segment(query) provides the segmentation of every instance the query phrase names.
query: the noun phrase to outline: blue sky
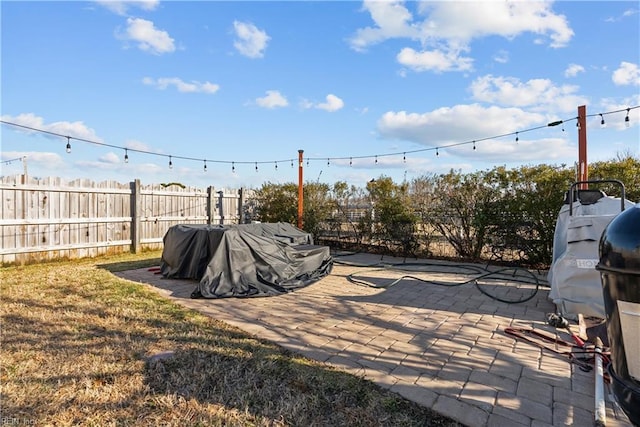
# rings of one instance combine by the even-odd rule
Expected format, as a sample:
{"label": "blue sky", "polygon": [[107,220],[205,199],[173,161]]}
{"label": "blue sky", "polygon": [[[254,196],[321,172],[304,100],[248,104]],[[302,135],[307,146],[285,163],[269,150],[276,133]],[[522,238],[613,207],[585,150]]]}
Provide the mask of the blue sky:
{"label": "blue sky", "polygon": [[[640,13],[638,1],[577,1],[547,2],[495,0],[486,2],[318,1],[303,2],[239,1],[46,2],[8,1],[0,2],[2,47],[1,120],[70,137],[71,153],[66,153],[67,138],[5,124],[1,125],[1,175],[22,173],[22,161],[7,162],[25,156],[29,175],[128,182],[138,177],[144,183],[179,182],[200,187],[212,185],[218,188],[260,187],[264,182],[298,182],[297,150],[305,150],[304,180],[332,183],[340,180],[358,186],[383,174],[398,181],[453,169],[468,172],[504,165],[514,168],[524,164],[573,164],[577,159],[576,108],[586,104],[588,117],[588,161],[608,160],[623,152],[640,156],[640,107],[629,110],[629,127],[625,126],[626,109],[640,105]],[[563,126],[543,127],[554,120],[567,120]],[[601,128],[601,112],[607,126]]]}

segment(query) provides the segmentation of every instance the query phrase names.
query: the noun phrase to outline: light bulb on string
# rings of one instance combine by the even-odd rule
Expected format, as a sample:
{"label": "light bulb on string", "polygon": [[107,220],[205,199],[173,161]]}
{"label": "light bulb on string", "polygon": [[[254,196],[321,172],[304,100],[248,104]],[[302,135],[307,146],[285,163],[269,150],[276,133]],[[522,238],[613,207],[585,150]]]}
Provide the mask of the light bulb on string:
{"label": "light bulb on string", "polygon": [[373,163],[377,164],[378,162],[378,157],[376,154],[375,158],[375,162]]}
{"label": "light bulb on string", "polygon": [[124,162],[127,163],[129,162],[128,150],[126,149],[125,148]]}
{"label": "light bulb on string", "polygon": [[309,159],[307,159],[306,166],[309,167]]}
{"label": "light bulb on string", "polygon": [[473,149],[475,152],[476,148],[476,144],[474,139],[473,144]]}
{"label": "light bulb on string", "polygon": [[625,125],[628,129],[630,126],[630,117],[629,119],[630,108],[627,108],[627,112],[626,116],[624,120],[625,121]]}
{"label": "light bulb on string", "polygon": [[278,165],[276,161],[275,163],[275,169],[277,172],[278,169]]}
{"label": "light bulb on string", "polygon": [[436,155],[438,158],[439,155],[439,151],[437,147],[436,149]]}
{"label": "light bulb on string", "polygon": [[291,168],[293,168],[294,167],[293,158],[291,161]]}
{"label": "light bulb on string", "polygon": [[232,162],[232,173],[235,173],[235,164],[236,163]]}
{"label": "light bulb on string", "polygon": [[71,149],[70,138],[68,135],[67,137],[66,152],[69,153],[71,152]]}
{"label": "light bulb on string", "polygon": [[520,142],[519,141],[519,132],[516,132],[515,135],[516,135],[515,140],[516,143]]}
{"label": "light bulb on string", "polygon": [[207,159],[203,160],[204,164],[203,169],[204,172],[207,172],[207,165],[206,160]]}
{"label": "light bulb on string", "polygon": [[258,171],[258,165],[256,161],[255,163],[255,168],[256,174]]}
{"label": "light bulb on string", "polygon": [[330,165],[330,160],[331,159],[327,158],[327,167],[331,166]]}
{"label": "light bulb on string", "polygon": [[351,156],[350,158],[349,165],[352,166],[353,162]]}
{"label": "light bulb on string", "polygon": [[605,128],[606,126],[605,120],[602,113],[600,115],[601,119],[600,124],[601,128]]}
{"label": "light bulb on string", "polygon": [[169,156],[169,160],[168,165],[170,170],[171,169],[173,168],[172,157],[173,156]]}
{"label": "light bulb on string", "polygon": [[406,163],[406,153],[403,153],[403,163]]}
{"label": "light bulb on string", "polygon": [[579,117],[576,122],[576,127],[579,132],[581,129],[581,127]]}

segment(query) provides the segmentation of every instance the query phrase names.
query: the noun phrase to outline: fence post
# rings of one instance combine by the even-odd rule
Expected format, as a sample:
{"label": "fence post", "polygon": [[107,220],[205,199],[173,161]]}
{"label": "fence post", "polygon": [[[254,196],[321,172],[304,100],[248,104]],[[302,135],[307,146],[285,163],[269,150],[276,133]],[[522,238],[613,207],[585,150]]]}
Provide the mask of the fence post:
{"label": "fence post", "polygon": [[220,225],[224,225],[225,223],[224,201],[224,191],[220,190],[221,191],[217,191],[218,196],[218,209],[220,220]]}
{"label": "fence post", "polygon": [[206,209],[208,218],[207,220],[207,224],[210,225],[213,223],[213,220],[215,208],[215,204],[213,200],[214,191],[214,187],[213,186],[209,186],[208,188],[207,186],[207,205]]}
{"label": "fence post", "polygon": [[244,200],[244,194],[242,186],[238,191],[238,224],[243,224],[244,222],[243,212]]}
{"label": "fence post", "polygon": [[141,227],[140,215],[141,211],[141,207],[140,188],[141,184],[139,179],[136,179],[130,183],[131,189],[131,251],[134,253],[139,253],[141,249],[140,241]]}

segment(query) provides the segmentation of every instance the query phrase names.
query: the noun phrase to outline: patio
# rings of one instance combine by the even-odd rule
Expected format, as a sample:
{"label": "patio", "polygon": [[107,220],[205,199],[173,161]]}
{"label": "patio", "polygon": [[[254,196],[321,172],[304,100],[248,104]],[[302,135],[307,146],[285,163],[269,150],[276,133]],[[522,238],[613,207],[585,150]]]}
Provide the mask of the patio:
{"label": "patio", "polygon": [[[546,325],[546,314],[556,309],[548,297],[548,288],[542,287],[526,302],[511,304],[501,302],[482,293],[471,283],[454,286],[436,286],[383,268],[363,267],[384,263],[388,265],[402,263],[403,259],[367,254],[339,258],[348,264],[335,264],[331,275],[307,287],[285,295],[263,298],[193,299],[189,296],[197,284],[193,281],[165,279],[148,268],[117,273],[120,277],[149,285],[159,293],[181,304],[310,358],[368,379],[409,399],[470,426],[531,426],[594,425],[594,373],[583,371],[566,356],[552,352],[506,334],[505,328],[534,328],[569,340],[569,334]],[[464,282],[470,279],[451,263],[438,262],[439,272],[411,272],[415,277]],[[492,290],[513,299],[532,294],[532,287],[500,284]],[[631,426],[620,409],[607,401],[607,426]],[[348,280],[352,274],[368,286]]]}

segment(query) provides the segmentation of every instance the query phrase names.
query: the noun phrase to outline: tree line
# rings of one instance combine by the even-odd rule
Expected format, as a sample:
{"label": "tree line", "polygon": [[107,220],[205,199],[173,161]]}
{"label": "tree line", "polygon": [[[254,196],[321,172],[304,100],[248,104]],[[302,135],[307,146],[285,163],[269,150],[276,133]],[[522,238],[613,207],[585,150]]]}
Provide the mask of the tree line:
{"label": "tree line", "polygon": [[[342,181],[332,184],[307,181],[304,186],[304,205],[303,228],[325,243],[335,245],[347,245],[406,256],[434,256],[433,242],[444,240],[451,249],[450,257],[468,260],[489,260],[526,266],[547,267],[552,259],[553,239],[558,212],[567,199],[567,191],[575,181],[576,170],[566,165],[541,164],[510,169],[500,165],[488,170],[465,173],[453,170],[442,174],[425,174],[408,181],[398,183],[383,175],[367,183],[365,188],[354,186]],[[252,215],[259,221],[297,223],[297,183],[276,184],[268,182],[256,191]],[[589,180],[619,180],[625,185],[626,199],[636,203],[640,202],[640,159],[628,153],[607,161],[596,162],[589,165]],[[621,187],[611,183],[589,184],[590,189],[602,190],[608,196],[621,197]]]}

